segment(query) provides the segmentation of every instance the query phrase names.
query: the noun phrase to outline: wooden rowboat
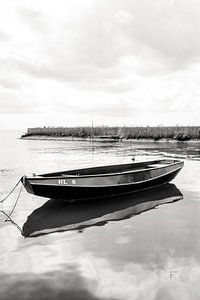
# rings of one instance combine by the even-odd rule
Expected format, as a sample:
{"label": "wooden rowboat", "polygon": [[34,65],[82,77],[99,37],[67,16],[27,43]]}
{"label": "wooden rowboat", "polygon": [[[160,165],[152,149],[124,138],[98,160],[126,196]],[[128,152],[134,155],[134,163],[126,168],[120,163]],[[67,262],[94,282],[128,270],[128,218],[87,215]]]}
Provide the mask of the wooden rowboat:
{"label": "wooden rowboat", "polygon": [[113,165],[72,170],[60,172],[37,175],[31,177],[23,176],[22,178],[22,182],[28,192],[35,195],[49,198],[69,201],[73,201],[98,198],[102,198],[117,195],[135,192],[154,187],[171,181],[178,173],[184,165],[183,161],[164,159],[127,164]]}

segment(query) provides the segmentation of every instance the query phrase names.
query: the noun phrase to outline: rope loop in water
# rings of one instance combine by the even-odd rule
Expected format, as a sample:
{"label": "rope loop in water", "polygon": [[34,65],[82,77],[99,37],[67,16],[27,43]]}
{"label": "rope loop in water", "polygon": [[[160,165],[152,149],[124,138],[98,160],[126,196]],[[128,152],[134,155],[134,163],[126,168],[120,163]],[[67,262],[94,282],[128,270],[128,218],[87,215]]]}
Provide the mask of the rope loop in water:
{"label": "rope loop in water", "polygon": [[21,181],[21,179],[24,177],[20,178],[18,182],[16,184],[8,194],[7,196],[0,201],[0,203],[3,203],[14,191],[17,187]]}
{"label": "rope loop in water", "polygon": [[[20,230],[21,234],[22,232],[22,230],[20,226],[11,219],[11,215],[12,215],[16,207],[20,197],[22,189],[23,186],[21,186],[16,200],[10,213],[8,215],[2,208],[0,211],[1,212],[7,217],[5,221],[9,221]],[[7,196],[3,198],[0,202],[1,203],[3,204],[8,197],[12,194],[17,187],[21,181],[23,177],[16,183],[16,184],[8,194]]]}

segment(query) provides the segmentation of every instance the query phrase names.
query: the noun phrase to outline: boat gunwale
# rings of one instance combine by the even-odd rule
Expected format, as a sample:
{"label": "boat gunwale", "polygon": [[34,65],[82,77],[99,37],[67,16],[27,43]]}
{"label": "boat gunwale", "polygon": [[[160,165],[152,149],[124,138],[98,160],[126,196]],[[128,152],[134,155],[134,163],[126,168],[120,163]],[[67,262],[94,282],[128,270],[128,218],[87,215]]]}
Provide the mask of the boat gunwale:
{"label": "boat gunwale", "polygon": [[[44,176],[45,174],[33,176],[31,177],[27,176],[26,178],[32,180],[36,180],[40,179],[41,180],[60,179],[68,179],[68,178],[72,179],[98,177],[106,177],[113,176],[124,175],[133,173],[137,173],[144,172],[150,170],[160,169],[168,167],[174,165],[182,164],[184,162],[182,161],[176,160],[172,160],[172,163],[171,163],[167,165],[158,167],[154,167],[147,169],[135,170],[131,170],[119,172],[111,173],[89,174],[81,175],[73,175],[63,174],[63,176]],[[150,163],[157,163],[165,160],[166,159],[162,159],[160,160],[150,161],[146,163],[152,164]],[[69,172],[82,170],[80,169],[75,169],[73,170],[69,170]],[[107,165],[109,166],[104,166],[106,167],[115,166],[113,165]],[[60,172],[56,173],[58,174],[62,173],[62,171]],[[129,164],[122,164],[125,165],[131,165]],[[100,168],[98,167],[93,167],[96,168]],[[85,169],[89,169],[91,168],[87,168]],[[54,173],[50,173],[48,174],[52,174]],[[63,172],[67,172],[65,171],[63,171]]]}
{"label": "boat gunwale", "polygon": [[[34,186],[45,186],[58,187],[62,187],[69,188],[67,187],[80,188],[107,188],[111,187],[124,186],[135,185],[143,183],[152,181],[153,180],[157,179],[175,172],[182,169],[183,166],[181,166],[173,170],[163,174],[148,179],[135,182],[130,182],[118,184],[106,185],[88,185],[66,184],[68,185],[53,184],[35,183],[31,182],[30,184]],[[30,178],[26,178],[26,180],[30,180]]]}

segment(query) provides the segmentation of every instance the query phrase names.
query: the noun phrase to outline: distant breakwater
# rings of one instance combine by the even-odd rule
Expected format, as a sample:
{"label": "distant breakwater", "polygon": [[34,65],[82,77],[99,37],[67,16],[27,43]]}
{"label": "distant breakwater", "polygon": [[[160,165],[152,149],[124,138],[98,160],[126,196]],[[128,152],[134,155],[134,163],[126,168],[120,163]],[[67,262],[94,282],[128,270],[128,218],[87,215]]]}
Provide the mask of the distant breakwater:
{"label": "distant breakwater", "polygon": [[183,141],[196,140],[200,140],[200,126],[176,126],[172,127],[160,126],[152,127],[148,126],[144,127],[116,127],[101,126],[97,127],[44,127],[28,128],[26,133],[20,138],[32,138],[36,137],[61,138],[75,138],[83,140],[90,140],[94,139],[115,141],[136,139],[138,140],[145,139],[157,141],[164,139],[167,140]]}

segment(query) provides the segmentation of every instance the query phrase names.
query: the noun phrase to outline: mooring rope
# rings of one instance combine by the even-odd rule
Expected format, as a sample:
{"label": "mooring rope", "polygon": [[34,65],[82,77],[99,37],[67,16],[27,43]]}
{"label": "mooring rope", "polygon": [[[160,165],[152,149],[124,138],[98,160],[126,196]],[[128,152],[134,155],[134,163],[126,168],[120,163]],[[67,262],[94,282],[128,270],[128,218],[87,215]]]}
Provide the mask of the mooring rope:
{"label": "mooring rope", "polygon": [[4,221],[8,221],[8,220],[15,226],[16,226],[19,231],[23,234],[23,230],[22,229],[17,223],[13,221],[7,213],[2,210],[0,210],[0,212],[1,212],[8,218]]}
{"label": "mooring rope", "polygon": [[[23,186],[21,186],[16,200],[10,213],[8,215],[2,208],[0,211],[1,212],[7,217],[5,221],[9,221],[20,230],[21,234],[23,232],[21,227],[15,222],[11,219],[11,215],[12,215],[16,207],[20,197],[22,189]],[[1,203],[3,204],[6,199],[12,194],[17,187],[21,181],[21,177],[20,179],[8,194],[7,196],[3,198],[0,202]]]}
{"label": "mooring rope", "polygon": [[20,178],[20,179],[8,194],[7,196],[0,201],[0,203],[3,203],[13,192],[19,184],[20,183],[22,178]]}
{"label": "mooring rope", "polygon": [[12,209],[8,217],[5,221],[9,221],[10,218],[15,209],[18,202],[19,198],[21,194],[22,189],[22,185],[20,188],[20,190],[18,196]]}

